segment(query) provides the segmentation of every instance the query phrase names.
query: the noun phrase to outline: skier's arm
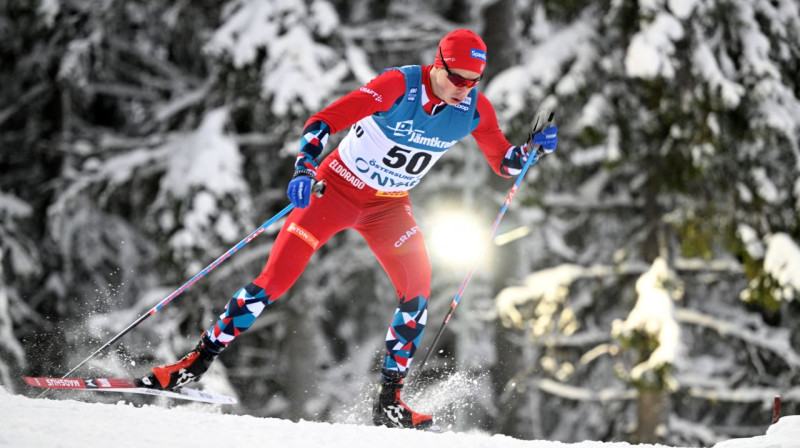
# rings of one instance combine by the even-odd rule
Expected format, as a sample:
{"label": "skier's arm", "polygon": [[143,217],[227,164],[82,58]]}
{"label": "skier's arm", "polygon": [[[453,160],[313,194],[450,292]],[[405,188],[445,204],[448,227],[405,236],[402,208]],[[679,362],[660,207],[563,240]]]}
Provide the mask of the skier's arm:
{"label": "skier's arm", "polygon": [[304,169],[313,170],[329,136],[349,127],[361,119],[378,112],[389,110],[395,102],[405,91],[405,76],[398,70],[389,70],[381,74],[359,89],[351,92],[309,118],[304,127],[299,156],[295,165],[296,169]]}
{"label": "skier's arm", "polygon": [[519,169],[514,172],[513,168],[508,166],[508,160],[506,160],[506,155],[511,153],[517,147],[508,142],[502,131],[498,126],[496,114],[493,105],[482,93],[478,93],[478,97],[476,109],[476,117],[477,123],[471,134],[476,140],[480,149],[486,158],[494,172],[503,177],[510,177],[518,173]]}
{"label": "skier's arm", "polygon": [[489,100],[479,92],[476,110],[476,117],[477,123],[472,133],[493,170],[502,177],[510,177],[519,174],[527,159],[528,154],[531,150],[531,146],[541,146],[546,153],[554,151],[557,143],[557,127],[553,126],[548,127],[545,131],[537,133],[533,136],[533,141],[529,141],[519,146],[511,145],[504,136],[498,125],[495,111]]}
{"label": "skier's arm", "polygon": [[301,140],[299,153],[295,163],[295,172],[287,190],[287,196],[294,205],[304,209],[310,202],[311,182],[315,175],[319,157],[323,151],[329,136],[352,125],[361,119],[378,112],[389,110],[405,91],[405,78],[401,71],[389,70],[381,74],[359,89],[349,93],[311,117],[305,124]]}

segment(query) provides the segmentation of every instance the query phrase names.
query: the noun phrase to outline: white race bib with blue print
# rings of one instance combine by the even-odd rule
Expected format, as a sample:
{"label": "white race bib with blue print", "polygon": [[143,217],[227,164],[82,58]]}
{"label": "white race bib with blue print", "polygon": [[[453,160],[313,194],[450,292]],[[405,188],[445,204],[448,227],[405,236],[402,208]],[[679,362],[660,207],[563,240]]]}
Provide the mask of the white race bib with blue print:
{"label": "white race bib with blue print", "polygon": [[[437,137],[429,138],[424,133],[414,129],[412,120],[398,122],[392,130],[395,140],[389,139],[370,116],[363,119],[353,126],[338,148],[340,156],[349,169],[368,185],[374,189],[390,192],[404,191],[413,188],[448,148],[454,145],[457,141],[441,141]],[[403,140],[420,145],[430,146],[430,150],[421,149],[402,144]]]}

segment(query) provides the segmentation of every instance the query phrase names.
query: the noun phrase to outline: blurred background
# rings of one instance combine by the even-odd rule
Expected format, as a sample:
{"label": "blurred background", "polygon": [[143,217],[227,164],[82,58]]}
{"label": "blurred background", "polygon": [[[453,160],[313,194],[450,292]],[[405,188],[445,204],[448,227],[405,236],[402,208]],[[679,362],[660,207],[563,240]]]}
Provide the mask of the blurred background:
{"label": "blurred background", "polygon": [[[432,64],[439,38],[455,28],[473,28],[488,44],[488,69],[479,89],[492,100],[509,141],[522,144],[537,112],[554,110],[561,134],[558,150],[529,171],[422,376],[413,367],[406,400],[417,410],[434,413],[443,425],[529,439],[627,441],[703,447],[724,439],[762,434],[770,422],[772,397],[782,395],[784,414],[800,413],[800,9],[796,0],[404,1],[354,0],[230,0],[224,1],[4,0],[0,6],[0,384],[8,391],[33,396],[20,380],[22,374],[59,377],[282,208],[304,121],[312,114],[392,65]],[[294,419],[368,424],[387,326],[396,305],[392,286],[359,234],[345,231],[319,251],[297,284],[221,355],[200,386],[239,397],[241,404],[224,412]],[[435,269],[428,328],[417,358],[424,355],[514,181],[495,177],[470,137],[451,149],[411,196]],[[85,367],[76,376],[141,376],[154,365],[173,361],[193,347],[236,290],[259,274],[278,228],[277,224]],[[115,397],[60,392],[52,397],[117,401]]]}

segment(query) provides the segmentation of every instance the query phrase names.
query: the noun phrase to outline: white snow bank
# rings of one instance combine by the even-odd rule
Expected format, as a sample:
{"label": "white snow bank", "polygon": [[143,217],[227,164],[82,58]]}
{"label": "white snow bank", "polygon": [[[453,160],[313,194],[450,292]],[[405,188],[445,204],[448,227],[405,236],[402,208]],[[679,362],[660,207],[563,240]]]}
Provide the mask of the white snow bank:
{"label": "white snow bank", "polygon": [[772,448],[800,448],[800,415],[782,417],[779,421],[768,428],[766,435],[749,438],[739,439],[734,439],[718,443],[712,448],[749,448],[753,447]]}
{"label": "white snow bank", "polygon": [[[470,448],[475,447],[510,448],[518,447],[537,448],[626,448],[634,446],[627,443],[608,443],[589,441],[571,444],[548,441],[523,441],[506,436],[475,433],[437,433],[356,425],[320,423],[223,414],[219,406],[197,405],[169,409],[156,406],[135,407],[121,402],[115,405],[64,400],[36,399],[10,394],[0,387],[0,413],[3,417],[0,435],[0,447],[59,448],[96,446],[133,447],[161,447],[258,446],[328,448],[397,446]],[[735,439],[717,444],[714,448],[800,448],[800,416],[787,416],[768,429],[766,435],[747,439]],[[75,398],[90,399],[93,392],[76,392]],[[656,448],[664,445],[639,444],[636,448]]]}
{"label": "white snow bank", "polygon": [[[453,448],[488,447],[497,448],[527,447],[532,448],[551,448],[568,446],[578,448],[616,448],[631,447],[628,443],[583,442],[574,444],[545,441],[523,441],[506,436],[475,433],[437,433],[354,425],[307,422],[222,414],[219,407],[209,406],[170,409],[153,406],[136,407],[123,404],[116,405],[45,399],[35,399],[9,394],[0,388],[0,413],[3,417],[0,435],[0,447],[61,447],[113,446],[118,448],[168,446],[172,447],[253,446],[336,448],[395,446]],[[75,392],[76,397],[91,399],[87,392]],[[652,448],[663,445],[635,445],[639,448]]]}

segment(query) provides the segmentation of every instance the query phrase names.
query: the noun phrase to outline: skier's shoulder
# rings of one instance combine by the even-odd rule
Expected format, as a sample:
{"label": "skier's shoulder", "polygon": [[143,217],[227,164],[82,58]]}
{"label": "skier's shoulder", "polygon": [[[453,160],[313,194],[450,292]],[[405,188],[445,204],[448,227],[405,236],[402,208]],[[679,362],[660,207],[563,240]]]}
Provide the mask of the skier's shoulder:
{"label": "skier's shoulder", "polygon": [[418,65],[407,65],[405,66],[387,67],[380,73],[379,78],[385,78],[387,82],[391,82],[404,85],[404,87],[410,84],[415,85],[420,83],[422,79],[422,67]]}
{"label": "skier's shoulder", "polygon": [[421,76],[422,71],[423,67],[419,65],[405,65],[403,66],[395,66],[386,68],[381,71],[381,75],[388,73],[401,74],[405,77],[410,76]]}
{"label": "skier's shoulder", "polygon": [[476,105],[475,110],[475,118],[479,119],[482,117],[489,117],[496,122],[496,114],[495,109],[489,98],[485,96],[482,92],[477,91]]}
{"label": "skier's shoulder", "polygon": [[372,96],[374,100],[380,103],[393,104],[399,98],[403,96],[406,90],[406,79],[403,73],[396,70],[388,69],[383,71],[377,76],[371,80],[365,85],[358,90]]}

